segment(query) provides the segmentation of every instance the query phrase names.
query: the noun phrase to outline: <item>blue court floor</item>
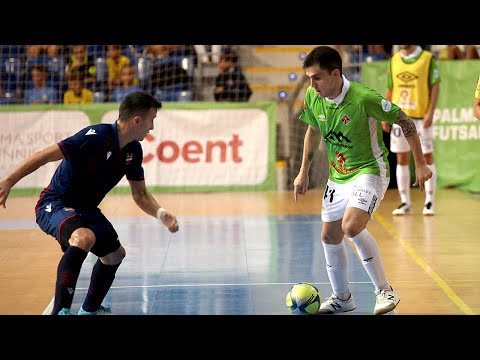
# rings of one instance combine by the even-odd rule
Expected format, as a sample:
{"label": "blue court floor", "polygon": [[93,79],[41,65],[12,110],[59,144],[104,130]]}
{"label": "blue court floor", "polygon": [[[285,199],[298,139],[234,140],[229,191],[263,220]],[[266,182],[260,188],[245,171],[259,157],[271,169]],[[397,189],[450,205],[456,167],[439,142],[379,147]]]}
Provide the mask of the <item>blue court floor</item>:
{"label": "blue court floor", "polygon": [[[285,297],[292,285],[298,282],[309,282],[317,286],[323,299],[330,296],[331,290],[326,271],[322,245],[320,240],[321,220],[319,215],[273,215],[265,216],[179,217],[180,230],[173,235],[150,217],[127,218],[111,218],[127,254],[117,273],[115,280],[104,302],[112,307],[113,314],[127,315],[291,315],[285,304]],[[348,314],[372,314],[375,299],[373,286],[351,247],[347,246],[349,257],[349,277],[357,308]],[[74,312],[78,311],[86,294],[91,270],[96,260],[92,253],[88,255],[79,278],[72,308]],[[49,304],[43,313],[49,313]]]}

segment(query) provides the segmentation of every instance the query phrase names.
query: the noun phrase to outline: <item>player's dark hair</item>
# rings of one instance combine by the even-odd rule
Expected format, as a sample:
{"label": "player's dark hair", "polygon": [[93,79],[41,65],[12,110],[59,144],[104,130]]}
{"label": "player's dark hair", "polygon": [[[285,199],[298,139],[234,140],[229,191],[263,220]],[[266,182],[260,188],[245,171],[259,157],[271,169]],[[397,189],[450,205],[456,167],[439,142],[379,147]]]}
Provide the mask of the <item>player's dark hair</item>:
{"label": "player's dark hair", "polygon": [[150,93],[143,91],[137,91],[127,95],[124,99],[120,105],[119,110],[119,119],[124,121],[130,119],[138,114],[144,116],[152,108],[160,109],[162,106],[161,102],[155,99]]}
{"label": "player's dark hair", "polygon": [[329,73],[336,69],[339,69],[341,75],[342,73],[342,59],[338,51],[331,47],[327,46],[318,46],[313,49],[305,58],[303,64],[303,68],[305,68],[317,65],[322,69],[327,70]]}

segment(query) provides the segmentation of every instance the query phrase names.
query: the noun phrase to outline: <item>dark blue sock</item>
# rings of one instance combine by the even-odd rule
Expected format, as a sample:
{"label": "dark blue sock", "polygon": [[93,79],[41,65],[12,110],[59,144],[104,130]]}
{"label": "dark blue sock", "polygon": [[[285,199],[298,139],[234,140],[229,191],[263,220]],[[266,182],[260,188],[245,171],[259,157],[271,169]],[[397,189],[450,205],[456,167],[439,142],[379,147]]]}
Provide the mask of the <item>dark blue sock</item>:
{"label": "dark blue sock", "polygon": [[121,263],[116,265],[106,265],[102,263],[100,259],[98,259],[92,271],[89,289],[82,308],[87,312],[91,312],[95,311],[99,309],[102,302],[109,290],[114,280],[116,272]]}
{"label": "dark blue sock", "polygon": [[88,253],[76,246],[69,246],[62,257],[58,265],[54,305],[51,315],[57,315],[62,308],[70,308],[71,307],[78,278],[82,265]]}

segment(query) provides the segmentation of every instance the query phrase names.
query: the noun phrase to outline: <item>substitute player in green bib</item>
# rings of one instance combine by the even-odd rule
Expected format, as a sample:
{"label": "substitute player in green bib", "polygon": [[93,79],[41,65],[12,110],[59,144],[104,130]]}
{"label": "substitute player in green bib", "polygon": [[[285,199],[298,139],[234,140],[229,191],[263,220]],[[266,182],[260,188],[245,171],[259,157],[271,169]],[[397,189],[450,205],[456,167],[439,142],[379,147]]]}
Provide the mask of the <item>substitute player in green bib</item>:
{"label": "substitute player in green bib", "polygon": [[364,267],[375,288],[376,302],[373,314],[381,315],[391,311],[397,306],[400,299],[387,280],[382,259],[376,242],[366,227],[383,198],[389,182],[390,171],[387,157],[388,151],[383,141],[381,121],[400,125],[412,150],[416,167],[416,184],[423,191],[425,181],[431,178],[432,174],[423,157],[419,138],[412,120],[396,105],[388,101],[375,91],[357,83],[348,81],[342,73],[342,60],[340,54],[333,48],[326,46],[320,46],[313,49],[304,60],[303,67],[310,80],[310,85],[306,90],[304,106],[300,119],[309,125],[305,134],[302,163],[298,174],[294,181],[294,198],[297,203],[299,194],[305,195],[308,189],[309,179],[308,172],[314,156],[323,137],[328,154],[329,170],[329,177],[325,188],[322,207],[322,236],[327,272],[333,291],[332,295],[321,304],[318,314],[347,312],[354,310],[356,306],[349,287],[346,246],[343,240],[345,235],[353,242]]}
{"label": "substitute player in green bib", "polygon": [[[419,45],[399,45],[400,50],[395,53],[389,61],[387,73],[387,89],[385,93],[385,98],[397,104],[413,120],[420,139],[422,151],[427,164],[432,171],[432,178],[425,183],[425,199],[422,214],[429,216],[435,215],[435,198],[437,173],[433,155],[434,151],[433,116],[439,94],[441,81],[440,74],[435,58],[431,52],[424,50]],[[401,216],[413,213],[410,190],[411,183],[410,164],[410,147],[400,127],[396,124],[391,125],[387,122],[382,122],[383,131],[390,132],[390,151],[396,154],[396,174],[397,186],[401,202],[391,214]]]}

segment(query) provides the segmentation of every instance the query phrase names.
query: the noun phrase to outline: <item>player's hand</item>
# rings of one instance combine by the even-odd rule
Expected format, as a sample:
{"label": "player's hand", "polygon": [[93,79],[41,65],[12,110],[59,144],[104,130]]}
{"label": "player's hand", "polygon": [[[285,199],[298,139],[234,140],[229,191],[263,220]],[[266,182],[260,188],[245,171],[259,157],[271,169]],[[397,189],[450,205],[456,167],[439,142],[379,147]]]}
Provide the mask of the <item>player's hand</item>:
{"label": "player's hand", "polygon": [[420,189],[423,193],[424,189],[424,184],[427,180],[431,179],[433,174],[431,170],[428,166],[429,165],[425,165],[420,167],[416,167],[415,173],[416,177],[416,180],[413,186],[419,186]]}
{"label": "player's hand", "polygon": [[11,187],[9,183],[5,180],[1,180],[3,181],[0,181],[0,206],[3,206],[1,207],[6,208],[6,199],[7,199],[10,192]]}
{"label": "player's hand", "polygon": [[299,174],[295,179],[294,182],[294,200],[296,204],[298,201],[298,194],[304,195],[307,193],[309,180],[308,175],[307,176],[303,176]]}
{"label": "player's hand", "polygon": [[429,115],[426,115],[423,120],[423,128],[426,129],[430,128],[432,125],[433,120],[433,116]]}
{"label": "player's hand", "polygon": [[167,211],[163,211],[160,216],[161,221],[168,229],[171,233],[174,233],[178,231],[179,227],[178,222],[175,216]]}

